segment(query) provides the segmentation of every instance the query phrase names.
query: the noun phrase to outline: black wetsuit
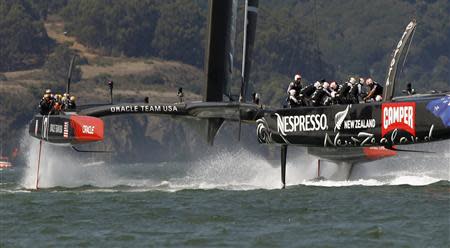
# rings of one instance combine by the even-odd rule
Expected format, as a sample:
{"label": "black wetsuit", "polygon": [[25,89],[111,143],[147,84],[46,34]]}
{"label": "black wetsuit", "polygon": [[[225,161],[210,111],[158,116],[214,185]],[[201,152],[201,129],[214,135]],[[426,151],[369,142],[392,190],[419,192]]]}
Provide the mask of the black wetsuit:
{"label": "black wetsuit", "polygon": [[310,85],[308,86],[307,86],[301,90],[301,94],[306,97],[311,97],[312,95],[316,90],[317,89],[313,86],[315,85]]}
{"label": "black wetsuit", "polygon": [[352,86],[349,93],[351,102],[354,103],[359,103],[361,95],[362,84],[361,83],[357,83],[353,85]]}
{"label": "black wetsuit", "polygon": [[290,83],[288,88],[287,93],[290,94],[290,90],[292,90],[292,89],[296,91],[295,96],[298,97],[302,88],[301,82],[299,81],[295,81]]}
{"label": "black wetsuit", "polygon": [[300,93],[301,93],[301,95],[300,100],[302,105],[306,106],[310,105],[310,99],[313,94],[316,90],[316,88],[315,86],[311,84],[303,88]]}
{"label": "black wetsuit", "polygon": [[326,92],[322,89],[324,88],[319,88],[312,94],[311,99],[311,101],[313,106],[321,106],[322,104],[322,99],[326,96]]}
{"label": "black wetsuit", "polygon": [[345,83],[339,87],[338,93],[337,102],[341,104],[345,104],[350,102],[349,99],[349,93],[351,88],[349,84],[347,83]]}
{"label": "black wetsuit", "polygon": [[67,107],[68,110],[75,110],[76,109],[76,105],[75,102],[71,101],[69,101]]}
{"label": "black wetsuit", "polygon": [[39,104],[39,111],[41,115],[48,115],[52,109],[53,107],[53,102],[50,100],[42,99]]}
{"label": "black wetsuit", "polygon": [[369,90],[370,88],[369,92],[370,92],[375,89],[375,90],[372,96],[370,97],[375,100],[378,95],[382,96],[383,94],[383,87],[379,84],[377,82],[373,82],[373,84],[371,85],[369,85]]}

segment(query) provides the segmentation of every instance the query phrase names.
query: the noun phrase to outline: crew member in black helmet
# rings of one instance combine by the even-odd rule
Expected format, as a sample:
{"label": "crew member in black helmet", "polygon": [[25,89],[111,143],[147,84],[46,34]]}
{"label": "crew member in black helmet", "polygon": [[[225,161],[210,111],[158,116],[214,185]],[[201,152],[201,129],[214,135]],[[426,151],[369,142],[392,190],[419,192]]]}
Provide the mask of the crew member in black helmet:
{"label": "crew member in black helmet", "polygon": [[46,93],[43,97],[39,104],[39,111],[41,115],[48,115],[52,109],[53,107],[53,102],[51,98],[51,95]]}

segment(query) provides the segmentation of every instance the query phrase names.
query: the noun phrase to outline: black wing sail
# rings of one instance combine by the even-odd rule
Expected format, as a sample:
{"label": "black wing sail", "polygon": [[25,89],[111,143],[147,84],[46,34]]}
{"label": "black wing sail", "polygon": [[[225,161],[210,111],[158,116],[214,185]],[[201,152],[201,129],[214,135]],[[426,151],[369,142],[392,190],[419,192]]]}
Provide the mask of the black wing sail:
{"label": "black wing sail", "polygon": [[408,42],[412,37],[416,26],[416,21],[414,20],[407,25],[406,29],[401,38],[399,42],[395,48],[392,54],[392,58],[390,62],[386,80],[384,93],[383,97],[383,101],[391,101],[394,95],[395,83],[397,75],[398,63],[400,59],[403,54],[403,50]]}
{"label": "black wing sail", "polygon": [[235,35],[234,36],[236,22],[237,2],[236,0],[209,0],[209,6],[208,29],[207,45],[205,57],[205,62],[206,82],[203,100],[206,102],[218,102],[223,101],[223,95],[229,95],[229,87],[231,78],[233,55],[233,47]]}
{"label": "black wing sail", "polygon": [[240,95],[244,101],[249,98],[248,90],[249,78],[251,70],[252,58],[253,50],[255,39],[257,19],[258,9],[258,4],[259,0],[246,0],[245,10],[244,27],[244,40],[242,66],[242,82]]}
{"label": "black wing sail", "polygon": [[[208,30],[207,45],[205,57],[205,63],[206,81],[203,100],[206,102],[222,102],[225,94],[230,98],[230,83],[232,74],[234,41],[236,27],[237,0],[210,0],[209,3]],[[212,118],[207,120],[206,127],[207,132],[206,134],[207,142],[212,145],[216,134],[224,122],[224,118]]]}

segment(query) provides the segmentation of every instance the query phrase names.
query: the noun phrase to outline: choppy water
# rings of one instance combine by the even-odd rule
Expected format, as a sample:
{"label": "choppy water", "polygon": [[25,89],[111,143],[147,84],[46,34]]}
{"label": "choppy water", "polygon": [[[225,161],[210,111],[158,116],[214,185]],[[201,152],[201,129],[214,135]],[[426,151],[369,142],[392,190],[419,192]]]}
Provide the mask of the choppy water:
{"label": "choppy water", "polygon": [[[288,166],[288,188],[280,191],[280,174],[275,162],[269,162],[244,150],[222,152],[192,162],[145,164],[113,164],[102,161],[83,161],[76,157],[62,156],[45,147],[48,152],[43,158],[40,177],[41,190],[33,191],[36,177],[35,154],[36,145],[31,145],[29,167],[0,171],[0,247],[65,247],[69,246],[96,247],[159,247],[163,246],[242,247],[381,247],[450,247],[450,167],[447,146],[438,158],[419,156],[384,160],[355,168],[354,175],[350,181],[309,181],[315,174],[314,158],[304,155],[292,159]],[[335,165],[325,165],[324,173],[331,173]]]}

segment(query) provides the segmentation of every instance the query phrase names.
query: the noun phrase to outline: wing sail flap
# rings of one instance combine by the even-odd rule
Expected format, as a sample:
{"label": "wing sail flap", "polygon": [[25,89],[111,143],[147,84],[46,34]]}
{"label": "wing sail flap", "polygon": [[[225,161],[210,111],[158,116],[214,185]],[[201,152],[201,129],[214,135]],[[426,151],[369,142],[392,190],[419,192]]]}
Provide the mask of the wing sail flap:
{"label": "wing sail flap", "polygon": [[398,63],[400,59],[403,54],[403,51],[408,41],[412,38],[414,31],[416,27],[416,20],[412,20],[407,26],[401,38],[393,52],[388,71],[386,80],[384,93],[383,97],[383,101],[391,101],[394,95],[396,76],[397,78]]}

